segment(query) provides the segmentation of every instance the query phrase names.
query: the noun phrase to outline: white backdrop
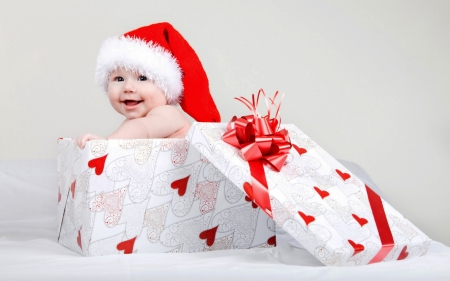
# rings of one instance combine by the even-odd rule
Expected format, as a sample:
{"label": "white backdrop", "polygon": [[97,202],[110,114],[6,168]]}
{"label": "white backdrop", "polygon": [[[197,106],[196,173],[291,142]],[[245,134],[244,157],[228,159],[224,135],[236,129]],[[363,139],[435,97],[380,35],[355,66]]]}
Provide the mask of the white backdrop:
{"label": "white backdrop", "polygon": [[248,114],[245,107],[232,98],[236,96],[248,96],[263,87],[269,95],[278,90],[286,94],[282,109],[283,122],[295,124],[338,159],[351,160],[365,168],[382,190],[389,202],[432,238],[450,245],[449,200],[450,144],[450,1],[443,1],[166,1],[0,1],[0,131],[0,159],[55,158],[57,137],[73,137],[86,132],[108,136],[123,120],[110,106],[106,97],[94,83],[95,58],[103,39],[155,22],[169,21],[180,31],[196,50],[209,76],[211,91],[225,123],[234,115]]}

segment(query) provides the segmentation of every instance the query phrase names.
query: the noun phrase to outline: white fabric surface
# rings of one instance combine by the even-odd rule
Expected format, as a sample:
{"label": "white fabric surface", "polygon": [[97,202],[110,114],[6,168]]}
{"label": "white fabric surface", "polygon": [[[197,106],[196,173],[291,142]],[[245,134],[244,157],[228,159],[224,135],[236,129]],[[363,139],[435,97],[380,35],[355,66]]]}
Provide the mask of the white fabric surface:
{"label": "white fabric surface", "polygon": [[[271,249],[232,250],[186,254],[147,254],[117,255],[98,257],[83,257],[56,243],[56,160],[2,160],[0,164],[0,280],[128,280],[267,280],[446,280],[450,280],[450,248],[438,242],[433,242],[426,256],[395,262],[388,262],[350,268],[325,267],[305,250],[294,247],[288,243]],[[380,194],[379,190],[360,167],[350,162],[340,161],[349,169]]]}

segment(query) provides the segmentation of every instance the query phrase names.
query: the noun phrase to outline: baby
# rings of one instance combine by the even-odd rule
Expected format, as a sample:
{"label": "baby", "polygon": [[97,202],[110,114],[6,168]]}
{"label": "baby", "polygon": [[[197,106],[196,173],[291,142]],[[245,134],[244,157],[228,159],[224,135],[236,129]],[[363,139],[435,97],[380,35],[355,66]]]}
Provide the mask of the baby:
{"label": "baby", "polygon": [[[181,108],[198,122],[220,122],[220,117],[215,104],[210,94],[207,76],[195,52],[185,39],[168,23],[158,23],[136,29],[121,36],[108,39],[104,42],[97,57],[96,76],[96,81],[107,93],[110,103],[115,110],[126,118],[116,131],[106,138],[111,139],[174,138],[184,138],[190,127],[190,123],[179,109],[174,106],[180,104]],[[84,148],[87,141],[103,138],[93,134],[84,134],[77,137],[76,142],[80,148]]]}
{"label": "baby", "polygon": [[[126,139],[161,138],[184,138],[190,127],[190,123],[180,110],[173,106],[168,104],[167,99],[163,91],[160,89],[150,80],[146,76],[131,72],[121,67],[110,73],[108,81],[108,98],[113,108],[119,113],[123,115],[126,119],[114,133],[107,137],[107,139]],[[103,138],[92,134],[83,134],[76,139],[77,143],[80,148],[84,148],[86,141]]]}

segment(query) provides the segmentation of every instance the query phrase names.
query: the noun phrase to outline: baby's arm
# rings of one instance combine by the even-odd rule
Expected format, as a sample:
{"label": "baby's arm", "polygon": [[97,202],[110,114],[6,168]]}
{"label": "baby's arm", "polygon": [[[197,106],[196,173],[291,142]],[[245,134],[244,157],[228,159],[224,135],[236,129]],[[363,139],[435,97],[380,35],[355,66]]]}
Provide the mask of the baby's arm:
{"label": "baby's arm", "polygon": [[[139,120],[144,118],[136,118],[138,119],[127,120],[123,122],[121,126],[117,130],[117,131],[111,135],[106,138],[110,139],[121,139],[121,138],[125,139],[146,138],[146,129],[143,122]],[[79,136],[76,138],[76,142],[79,148],[82,149],[84,148],[87,141],[100,139],[104,139],[104,138],[96,135],[87,133]]]}
{"label": "baby's arm", "polygon": [[180,111],[176,107],[169,105],[162,105],[164,106],[159,106],[151,110],[145,117],[137,118],[129,120],[125,120],[117,130],[111,135],[106,138],[110,139],[132,139],[155,138],[165,138],[174,136],[178,132],[190,126],[189,122]]}
{"label": "baby's arm", "polygon": [[[184,116],[176,107],[169,105],[165,105],[163,106],[159,106],[155,108],[144,117],[127,120],[126,119],[114,133],[107,137],[107,139],[137,139],[156,138],[179,137],[183,137],[183,131],[186,133],[190,126],[189,121]],[[77,144],[82,150],[85,146],[86,141],[101,139],[105,138],[91,134],[83,134],[76,138]]]}
{"label": "baby's arm", "polygon": [[89,134],[84,134],[77,137],[76,140],[77,145],[82,149],[85,147],[86,141],[94,140],[99,139],[103,139],[105,138],[92,134],[91,134],[87,133]]}

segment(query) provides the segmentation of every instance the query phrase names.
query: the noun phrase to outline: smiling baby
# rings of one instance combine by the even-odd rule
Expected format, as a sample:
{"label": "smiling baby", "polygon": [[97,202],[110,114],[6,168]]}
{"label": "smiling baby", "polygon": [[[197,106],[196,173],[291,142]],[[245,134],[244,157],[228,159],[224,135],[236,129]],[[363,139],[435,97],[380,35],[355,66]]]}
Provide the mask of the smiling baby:
{"label": "smiling baby", "polygon": [[[108,39],[103,43],[97,58],[96,81],[105,91],[113,108],[126,118],[116,131],[105,138],[112,139],[174,138],[184,138],[190,127],[190,122],[175,105],[180,104],[182,109],[197,121],[204,122],[220,122],[220,115],[210,94],[208,79],[200,61],[195,52],[185,39],[168,23],[158,23],[136,29],[121,36]],[[90,133],[78,136],[76,140],[79,147],[83,149],[87,141],[104,138]]]}

